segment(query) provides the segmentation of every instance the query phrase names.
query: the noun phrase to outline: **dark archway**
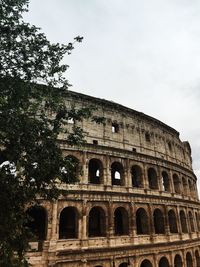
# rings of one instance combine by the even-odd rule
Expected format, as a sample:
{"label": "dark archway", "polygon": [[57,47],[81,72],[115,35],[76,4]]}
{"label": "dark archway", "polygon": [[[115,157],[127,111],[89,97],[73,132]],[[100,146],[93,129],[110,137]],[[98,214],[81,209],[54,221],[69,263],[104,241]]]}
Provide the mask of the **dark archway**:
{"label": "dark archway", "polygon": [[156,234],[163,234],[165,233],[165,229],[164,218],[162,211],[159,209],[155,209],[153,214],[154,222],[154,229]]}
{"label": "dark archway", "polygon": [[170,231],[170,233],[178,233],[177,220],[176,215],[174,211],[175,210],[172,210],[168,211],[168,219]]}
{"label": "dark archway", "polygon": [[183,188],[183,193],[186,197],[188,194],[188,185],[187,181],[183,176],[182,180]]}
{"label": "dark archway", "polygon": [[76,208],[72,207],[67,207],[63,209],[60,214],[59,229],[59,239],[66,239],[77,238],[78,228],[78,216]]}
{"label": "dark archway", "polygon": [[149,219],[147,213],[144,208],[139,208],[136,213],[136,220],[137,234],[141,235],[144,234],[149,234]]}
{"label": "dark archway", "polygon": [[88,236],[91,237],[96,237],[105,236],[106,234],[106,218],[104,210],[100,207],[94,207],[90,210],[89,214],[88,223]]}
{"label": "dark archway", "polygon": [[168,173],[165,171],[163,171],[162,174],[162,182],[163,190],[167,192],[170,192],[170,183]]}
{"label": "dark archway", "polygon": [[148,176],[149,188],[152,189],[158,189],[158,185],[157,174],[154,168],[149,168],[148,171]]}
{"label": "dark archway", "polygon": [[182,233],[188,233],[187,221],[185,213],[182,209],[180,212],[180,217],[181,227]]}
{"label": "dark archway", "polygon": [[32,207],[31,207],[27,210],[28,220],[25,226],[29,228],[32,235],[30,239],[30,240],[35,241],[44,240],[46,239],[47,231],[47,221],[48,221],[46,209],[40,206],[34,206]]}
{"label": "dark archway", "polygon": [[114,213],[114,223],[115,231],[115,235],[128,235],[129,233],[129,218],[128,213],[126,209],[122,207],[120,207],[116,209]]}
{"label": "dark archway", "polygon": [[167,258],[166,257],[162,257],[159,262],[159,267],[169,267],[169,263]]}
{"label": "dark archway", "polygon": [[138,165],[134,165],[131,169],[132,185],[134,187],[139,188],[143,187],[142,171],[140,167]]}
{"label": "dark archway", "polygon": [[198,250],[195,251],[196,267],[200,267],[200,258]]}
{"label": "dark archway", "polygon": [[177,174],[173,174],[173,179],[174,189],[175,193],[180,194],[181,190],[180,192],[180,182],[179,178]]}
{"label": "dark archway", "polygon": [[193,194],[193,189],[192,182],[189,178],[188,182],[189,188],[189,194],[192,198]]}
{"label": "dark archway", "polygon": [[97,159],[91,159],[89,162],[88,175],[89,183],[94,184],[99,184],[103,183],[103,166],[101,161]]}
{"label": "dark archway", "polygon": [[187,252],[186,257],[186,267],[193,267],[193,262],[192,257],[190,252]]}
{"label": "dark archway", "polygon": [[177,254],[174,259],[174,267],[182,267],[183,266],[182,261],[182,260],[181,256]]}
{"label": "dark archway", "polygon": [[112,163],[111,167],[111,171],[112,185],[124,185],[124,171],[123,166],[122,164],[118,162],[113,162],[115,163]]}
{"label": "dark archway", "polygon": [[190,228],[191,232],[195,232],[194,223],[194,221],[193,216],[191,211],[189,211],[188,216],[189,216]]}
{"label": "dark archway", "polygon": [[200,231],[200,227],[199,216],[197,212],[195,213],[196,223],[196,227],[197,227],[196,231]]}
{"label": "dark archway", "polygon": [[121,267],[128,267],[129,265],[129,264],[125,262],[123,263],[122,263],[118,266]]}
{"label": "dark archway", "polygon": [[150,261],[148,260],[143,260],[140,266],[141,267],[152,267],[152,265]]}

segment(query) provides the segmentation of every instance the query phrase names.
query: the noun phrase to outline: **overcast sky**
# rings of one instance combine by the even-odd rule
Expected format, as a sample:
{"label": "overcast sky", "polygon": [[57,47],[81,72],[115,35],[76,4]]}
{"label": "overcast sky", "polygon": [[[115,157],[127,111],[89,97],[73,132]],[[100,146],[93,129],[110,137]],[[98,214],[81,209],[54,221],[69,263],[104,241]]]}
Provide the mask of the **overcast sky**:
{"label": "overcast sky", "polygon": [[30,0],[29,13],[24,17],[31,23],[42,28],[42,30],[52,42],[69,43],[78,35],[85,37],[83,43],[77,44],[71,56],[66,56],[65,62],[71,66],[67,73],[68,80],[73,84],[72,90],[113,101],[145,113],[162,121],[179,131],[181,140],[188,140],[191,144],[193,156],[193,167],[200,180],[200,0],[85,0]]}

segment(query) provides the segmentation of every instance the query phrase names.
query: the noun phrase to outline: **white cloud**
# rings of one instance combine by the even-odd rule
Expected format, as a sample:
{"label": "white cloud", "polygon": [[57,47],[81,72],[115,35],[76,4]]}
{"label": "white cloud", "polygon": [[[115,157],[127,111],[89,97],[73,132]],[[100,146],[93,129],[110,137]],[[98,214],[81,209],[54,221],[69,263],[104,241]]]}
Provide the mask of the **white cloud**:
{"label": "white cloud", "polygon": [[42,0],[30,0],[30,12],[26,17],[34,24],[41,26],[43,30],[52,41],[59,42],[67,42],[77,35],[83,35],[86,40],[74,50],[72,56],[66,58],[66,62],[71,66],[67,74],[70,81],[74,86],[74,90],[87,94],[115,101],[153,116],[159,119],[180,131],[182,139],[186,139],[192,144],[194,167],[199,178],[200,160],[200,126],[199,122],[200,112],[200,44],[200,1],[182,0],[143,0],[139,1],[133,0],[89,0],[85,1],[79,0]]}

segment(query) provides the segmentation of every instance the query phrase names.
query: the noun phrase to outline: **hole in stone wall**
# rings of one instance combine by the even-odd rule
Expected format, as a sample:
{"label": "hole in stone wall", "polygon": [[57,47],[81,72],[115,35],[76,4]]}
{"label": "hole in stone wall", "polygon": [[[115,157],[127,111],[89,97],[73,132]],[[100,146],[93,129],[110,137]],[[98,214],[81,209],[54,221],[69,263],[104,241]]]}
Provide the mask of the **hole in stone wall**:
{"label": "hole in stone wall", "polygon": [[142,171],[140,167],[136,165],[134,165],[131,169],[132,182],[132,186],[138,188],[143,187],[142,175]]}
{"label": "hole in stone wall", "polygon": [[44,240],[46,239],[47,227],[47,213],[45,209],[43,207],[39,206],[32,206],[34,207],[30,207],[27,211],[28,219],[28,221],[25,226],[29,228],[33,236],[30,239],[34,241],[35,240]]}
{"label": "hole in stone wall", "polygon": [[117,162],[113,162],[115,163],[112,163],[111,167],[111,171],[112,185],[123,185],[124,181],[123,182],[124,176],[123,178],[124,174],[123,167],[121,163]]}
{"label": "hole in stone wall", "polygon": [[89,216],[88,229],[88,233],[89,237],[93,237],[104,236],[106,235],[106,220],[105,213],[103,209],[99,207],[93,207],[90,211]]}
{"label": "hole in stone wall", "polygon": [[118,133],[119,131],[119,125],[116,123],[112,123],[112,133]]}
{"label": "hole in stone wall", "polygon": [[77,212],[75,208],[71,207],[66,207],[61,211],[59,225],[59,239],[66,239],[77,238],[77,233],[78,223]]}
{"label": "hole in stone wall", "polygon": [[129,231],[129,222],[128,213],[125,209],[125,208],[120,207],[116,209],[114,213],[114,221],[115,231],[115,235],[128,235]]}
{"label": "hole in stone wall", "polygon": [[150,135],[147,131],[145,134],[145,140],[148,142],[152,141],[151,140]]}
{"label": "hole in stone wall", "polygon": [[89,169],[88,173],[89,179],[89,183],[95,184],[99,184],[102,183],[103,175],[103,166],[101,161],[97,159],[91,159],[89,162]]}

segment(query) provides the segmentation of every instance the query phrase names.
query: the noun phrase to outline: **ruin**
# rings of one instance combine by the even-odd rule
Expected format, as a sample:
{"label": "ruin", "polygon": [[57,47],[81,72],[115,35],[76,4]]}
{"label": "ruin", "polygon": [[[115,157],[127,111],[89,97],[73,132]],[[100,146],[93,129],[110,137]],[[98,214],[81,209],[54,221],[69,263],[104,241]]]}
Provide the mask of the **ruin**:
{"label": "ruin", "polygon": [[31,264],[35,267],[87,267],[180,267],[200,267],[200,204],[197,191],[197,179],[192,169],[191,149],[188,142],[182,142],[177,131],[158,120],[142,113],[112,102],[73,92],[69,92],[68,105],[74,104],[78,108],[92,104],[96,106],[96,115],[105,117],[105,123],[99,125],[86,119],[80,122],[69,121],[67,127],[73,127],[73,123],[78,123],[85,130],[87,143],[80,147],[71,147],[66,144],[66,134],[61,133],[58,140],[65,156],[69,156],[78,163],[82,171],[77,184],[63,184],[62,189],[68,193],[59,197],[58,201],[50,202],[41,200],[39,205],[31,208],[27,211],[33,219],[28,225],[35,235],[35,239],[30,240],[30,251],[26,254]]}

